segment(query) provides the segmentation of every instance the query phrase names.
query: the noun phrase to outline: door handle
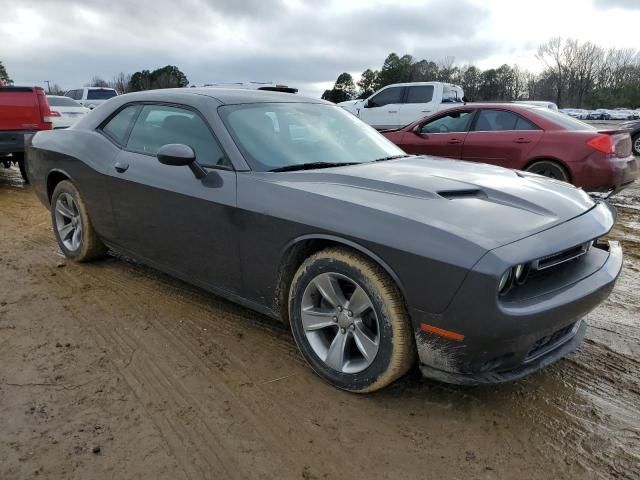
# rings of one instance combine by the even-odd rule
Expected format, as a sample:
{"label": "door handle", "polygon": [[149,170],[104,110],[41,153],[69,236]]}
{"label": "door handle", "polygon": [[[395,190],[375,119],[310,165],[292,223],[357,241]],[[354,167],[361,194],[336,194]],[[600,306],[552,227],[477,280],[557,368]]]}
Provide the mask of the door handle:
{"label": "door handle", "polygon": [[451,139],[446,143],[451,144],[459,144],[463,143],[462,140],[456,139]]}
{"label": "door handle", "polygon": [[388,113],[396,113],[399,111],[395,110],[389,110]]}
{"label": "door handle", "polygon": [[128,163],[116,162],[114,165],[115,170],[119,173],[123,173],[129,168],[129,164]]}
{"label": "door handle", "polygon": [[429,110],[422,110],[421,113],[431,113],[431,111]]}
{"label": "door handle", "polygon": [[513,141],[516,143],[523,144],[527,143],[531,143],[531,141],[530,139],[522,138],[518,138]]}

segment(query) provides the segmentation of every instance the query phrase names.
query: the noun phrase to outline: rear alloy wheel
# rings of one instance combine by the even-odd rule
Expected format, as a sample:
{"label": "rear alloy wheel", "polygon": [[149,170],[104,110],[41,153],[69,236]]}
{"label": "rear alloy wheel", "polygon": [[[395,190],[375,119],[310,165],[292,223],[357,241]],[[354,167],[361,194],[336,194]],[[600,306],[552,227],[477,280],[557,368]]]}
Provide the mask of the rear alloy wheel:
{"label": "rear alloy wheel", "polygon": [[61,249],[65,256],[79,262],[88,261],[103,256],[107,250],[95,231],[88,217],[84,203],[76,187],[69,181],[60,181],[54,190],[51,200],[51,214],[54,233]]}
{"label": "rear alloy wheel", "polygon": [[640,132],[633,137],[633,151],[635,155],[640,156]]}
{"label": "rear alloy wheel", "polygon": [[569,176],[564,167],[558,163],[553,161],[547,160],[544,160],[535,162],[528,167],[526,171],[566,182],[569,182]]}
{"label": "rear alloy wheel", "polygon": [[295,275],[290,292],[289,309],[293,335],[301,351],[315,372],[337,387],[354,392],[370,392],[386,386],[404,374],[415,360],[415,348],[412,329],[401,295],[395,284],[379,266],[359,254],[340,248],[330,248],[317,253],[306,260]]}

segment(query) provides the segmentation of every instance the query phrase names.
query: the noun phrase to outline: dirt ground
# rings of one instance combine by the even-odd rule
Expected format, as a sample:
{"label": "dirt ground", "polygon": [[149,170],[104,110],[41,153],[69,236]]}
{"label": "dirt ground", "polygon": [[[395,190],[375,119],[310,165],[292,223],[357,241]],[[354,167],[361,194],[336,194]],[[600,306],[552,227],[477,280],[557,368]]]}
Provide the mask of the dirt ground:
{"label": "dirt ground", "polygon": [[620,197],[619,221],[611,237],[622,240],[626,253],[623,273],[610,299],[587,317],[590,328],[581,350],[546,370],[515,383],[491,387],[461,388],[423,380],[416,371],[379,393],[361,396],[338,391],[316,377],[298,354],[288,331],[266,318],[142,266],[111,257],[98,263],[78,265],[63,259],[53,239],[48,212],[19,180],[17,171],[0,169],[0,480],[37,478],[56,479],[296,479],[352,478],[565,479],[640,479],[640,186]]}

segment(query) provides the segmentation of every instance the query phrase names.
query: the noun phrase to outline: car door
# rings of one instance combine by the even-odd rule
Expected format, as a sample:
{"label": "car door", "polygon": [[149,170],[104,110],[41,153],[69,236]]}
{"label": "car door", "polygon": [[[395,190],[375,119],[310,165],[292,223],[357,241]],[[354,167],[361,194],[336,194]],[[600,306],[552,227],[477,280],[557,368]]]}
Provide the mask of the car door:
{"label": "car door", "polygon": [[367,123],[377,129],[397,128],[403,125],[399,117],[399,113],[402,102],[404,87],[396,86],[391,86],[383,89],[368,99],[364,106],[360,110],[360,118]]}
{"label": "car door", "polygon": [[462,149],[473,114],[473,109],[457,109],[431,118],[416,128],[413,132],[407,132],[403,137],[401,146],[407,153],[432,155],[457,159],[461,157]]}
{"label": "car door", "polygon": [[434,85],[418,85],[406,87],[404,104],[403,102],[399,109],[399,121],[401,125],[407,125],[427,116],[436,110],[433,99],[434,95]]}
{"label": "car door", "polygon": [[[236,175],[215,137],[202,116],[192,108],[186,106],[152,104],[140,105],[127,135],[126,147],[120,151],[113,164],[118,179],[111,192],[121,247],[135,256],[175,275],[217,288],[234,292],[239,288],[240,278],[237,223],[235,219],[236,193]],[[198,180],[190,168],[164,165],[157,160],[156,154],[160,147],[171,143],[187,144],[195,151],[197,161],[207,172],[206,177]]]}
{"label": "car door", "polygon": [[510,168],[520,169],[524,167],[527,160],[527,155],[544,134],[543,130],[517,113],[495,108],[497,109],[482,109],[478,113],[465,140],[462,150],[462,159],[465,160],[492,164]]}

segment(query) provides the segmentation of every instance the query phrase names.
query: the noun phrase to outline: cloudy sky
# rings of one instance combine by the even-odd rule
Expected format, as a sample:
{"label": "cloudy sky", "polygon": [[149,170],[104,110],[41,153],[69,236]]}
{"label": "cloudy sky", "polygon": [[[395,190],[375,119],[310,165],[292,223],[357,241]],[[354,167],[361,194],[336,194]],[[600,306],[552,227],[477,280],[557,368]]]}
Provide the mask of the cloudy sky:
{"label": "cloudy sky", "polygon": [[388,52],[409,53],[415,57],[438,60],[451,55],[460,64],[473,62],[483,68],[516,63],[533,70],[539,69],[534,53],[539,44],[554,36],[571,37],[594,42],[607,47],[640,48],[640,0],[406,0],[400,2],[369,0],[0,0],[0,58],[16,84],[43,84],[43,80],[51,80],[66,89],[81,86],[97,75],[110,80],[116,73],[155,68],[169,64],[177,65],[193,84],[239,81],[276,81],[299,87],[302,93],[317,96],[344,70],[356,75],[368,68],[379,68]]}

